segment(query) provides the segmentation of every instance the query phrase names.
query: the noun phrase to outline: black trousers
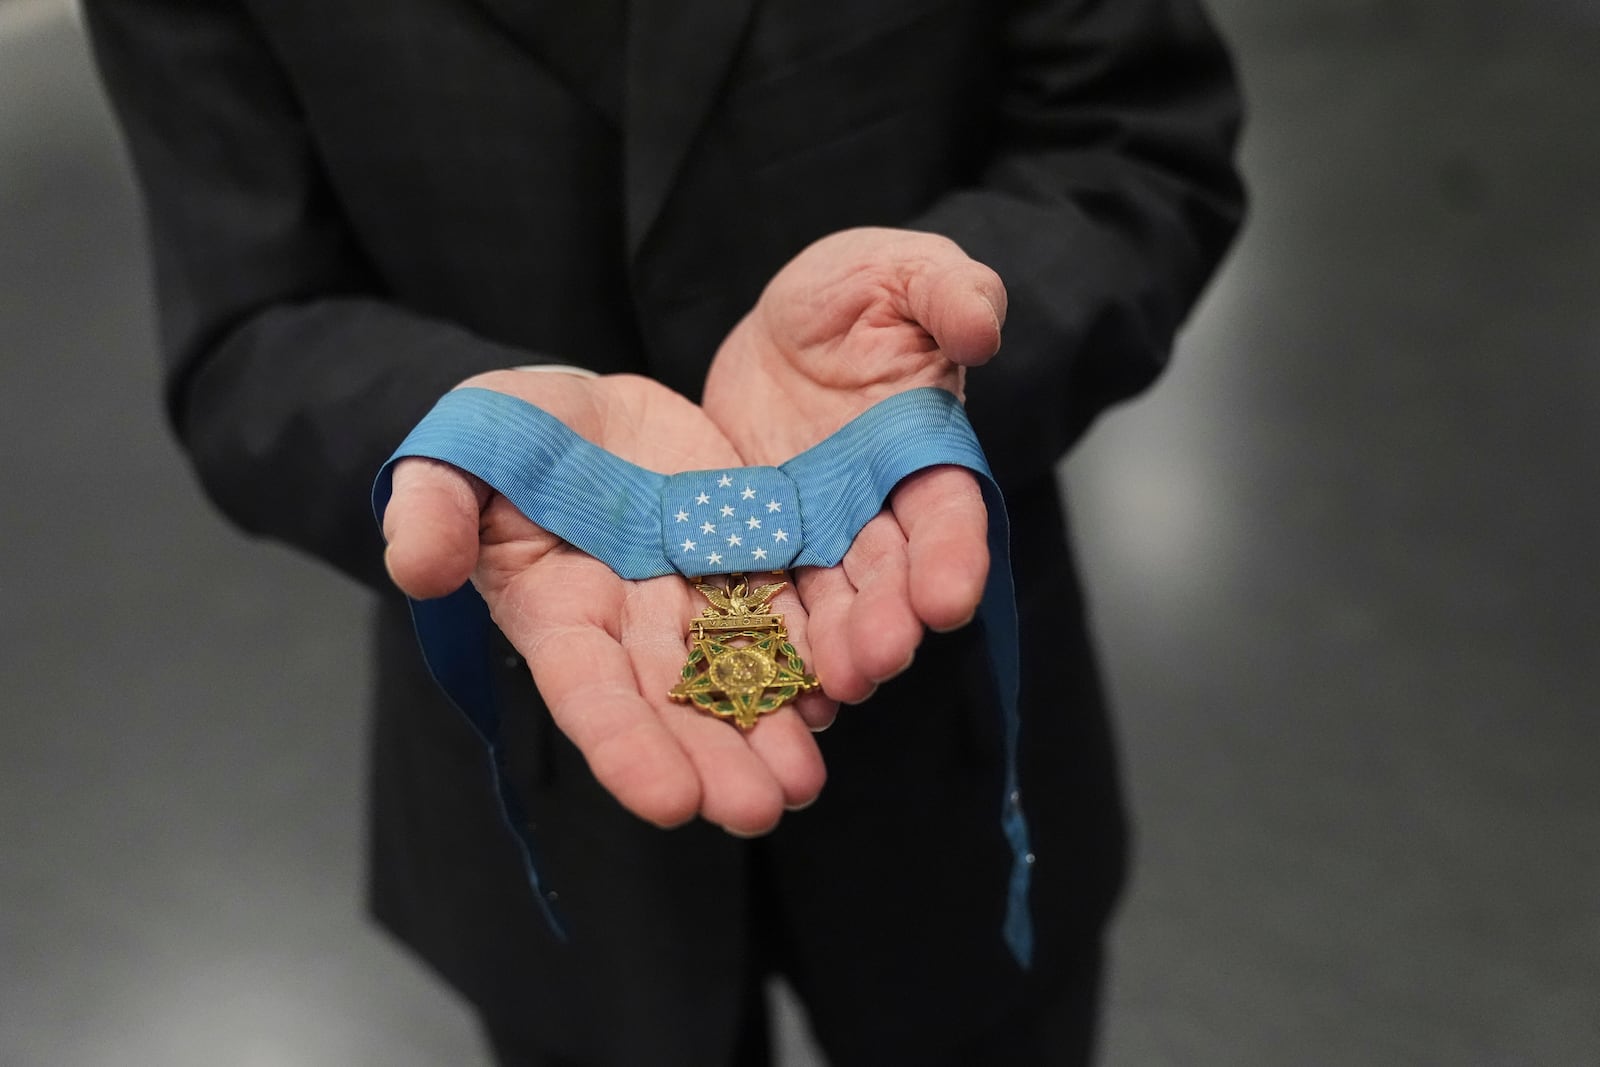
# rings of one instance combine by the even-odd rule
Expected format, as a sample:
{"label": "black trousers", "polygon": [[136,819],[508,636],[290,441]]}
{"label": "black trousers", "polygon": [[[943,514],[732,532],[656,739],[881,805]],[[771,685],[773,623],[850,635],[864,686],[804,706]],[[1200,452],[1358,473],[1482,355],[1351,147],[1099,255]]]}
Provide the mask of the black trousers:
{"label": "black trousers", "polygon": [[[885,1060],[879,1051],[862,1058],[847,1051],[875,1045],[868,1035],[816,1033],[833,1067],[1088,1067],[1094,1059],[1102,985],[1102,951],[1096,946],[1083,954],[1082,965],[1056,987],[1041,991],[1032,1002],[1019,1004],[1015,1012],[936,1060],[919,1053],[915,1063],[906,1059]],[[528,1033],[513,1020],[484,1019],[484,1029],[498,1067],[601,1067],[592,1061],[543,1051],[536,1035]],[[754,975],[745,987],[750,991],[742,1007],[736,1047],[726,1064],[705,1067],[771,1067],[772,1039],[764,977]],[[871,1027],[870,1007],[861,1014],[860,1025]]]}

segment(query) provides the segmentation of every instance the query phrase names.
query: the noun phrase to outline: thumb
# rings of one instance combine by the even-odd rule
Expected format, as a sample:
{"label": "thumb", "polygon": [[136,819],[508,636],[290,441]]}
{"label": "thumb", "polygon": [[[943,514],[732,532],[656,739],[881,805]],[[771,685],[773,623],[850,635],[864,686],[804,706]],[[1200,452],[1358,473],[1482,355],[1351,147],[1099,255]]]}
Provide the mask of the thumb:
{"label": "thumb", "polygon": [[392,581],[411,598],[424,599],[448,595],[463,585],[471,577],[478,558],[480,514],[491,492],[484,483],[452,466],[430,459],[408,458],[397,464],[393,476],[393,493],[383,516],[383,531],[387,544],[385,563]]}
{"label": "thumb", "polygon": [[997,272],[966,255],[953,241],[930,236],[928,253],[908,263],[904,293],[909,317],[930,333],[946,358],[962,366],[976,366],[987,362],[998,350],[1007,306],[1006,290]]}

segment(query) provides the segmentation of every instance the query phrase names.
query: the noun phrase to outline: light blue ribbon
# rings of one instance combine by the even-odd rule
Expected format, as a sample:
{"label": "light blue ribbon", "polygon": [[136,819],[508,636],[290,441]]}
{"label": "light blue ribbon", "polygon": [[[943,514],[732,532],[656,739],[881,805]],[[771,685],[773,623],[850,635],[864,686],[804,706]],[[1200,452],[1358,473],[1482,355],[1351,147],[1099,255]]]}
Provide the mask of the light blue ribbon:
{"label": "light blue ribbon", "polygon": [[[586,441],[548,413],[513,397],[483,389],[459,389],[446,395],[403,442],[380,472],[373,490],[373,509],[380,522],[391,494],[394,463],[405,457],[431,457],[479,477],[532,521],[631,579],[836,565],[900,479],[932,465],[959,465],[977,474],[988,515],[989,573],[979,610],[1003,725],[1005,760],[1001,824],[1013,856],[1003,937],[1021,966],[1031,964],[1033,935],[1027,897],[1033,861],[1017,778],[1020,721],[1017,616],[1008,554],[1008,526],[1003,501],[961,403],[945,390],[929,388],[900,393],[873,406],[823,442],[777,467],[745,467],[664,475],[640,468]],[[565,938],[567,926],[554,909],[555,893],[543,887],[529,821],[506,771],[491,655],[492,622],[482,599],[470,584],[444,598],[410,603],[428,669],[486,744],[504,819],[519,843],[526,874],[553,928]]]}

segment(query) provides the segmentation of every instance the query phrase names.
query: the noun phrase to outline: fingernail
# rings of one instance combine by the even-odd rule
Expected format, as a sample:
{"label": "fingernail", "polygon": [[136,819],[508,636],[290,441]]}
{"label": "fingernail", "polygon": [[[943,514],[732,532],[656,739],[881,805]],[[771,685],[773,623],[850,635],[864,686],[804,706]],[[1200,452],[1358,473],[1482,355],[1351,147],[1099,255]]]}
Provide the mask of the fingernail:
{"label": "fingernail", "polygon": [[949,633],[963,628],[972,622],[977,612],[974,611],[955,624],[942,627],[930,626],[929,629],[936,633]]}
{"label": "fingernail", "polygon": [[862,704],[871,699],[876,693],[878,687],[875,683],[862,697],[852,700],[840,701],[843,703],[848,704],[853,706]]}
{"label": "fingernail", "polygon": [[914,648],[901,666],[885,677],[882,681],[887,681],[899,676],[910,668],[915,659],[916,652]]}

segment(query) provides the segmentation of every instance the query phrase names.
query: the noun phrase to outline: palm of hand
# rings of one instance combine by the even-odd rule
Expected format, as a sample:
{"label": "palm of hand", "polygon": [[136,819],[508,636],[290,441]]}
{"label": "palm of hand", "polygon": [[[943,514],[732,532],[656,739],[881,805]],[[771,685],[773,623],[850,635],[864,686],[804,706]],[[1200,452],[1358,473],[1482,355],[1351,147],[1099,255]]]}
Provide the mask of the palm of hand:
{"label": "palm of hand", "polygon": [[895,230],[862,229],[833,234],[811,245],[775,276],[750,314],[736,326],[719,350],[706,379],[704,409],[749,462],[778,463],[814,445],[883,398],[914,388],[932,386],[962,395],[964,366],[985,362],[998,347],[1005,304],[1004,288],[992,271],[965,256],[952,242],[934,235]]}

